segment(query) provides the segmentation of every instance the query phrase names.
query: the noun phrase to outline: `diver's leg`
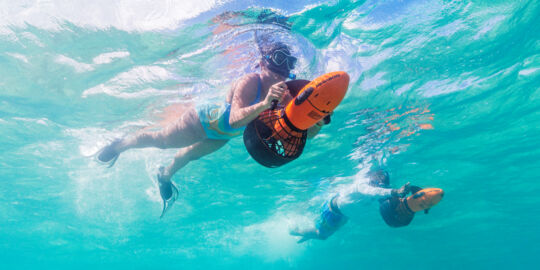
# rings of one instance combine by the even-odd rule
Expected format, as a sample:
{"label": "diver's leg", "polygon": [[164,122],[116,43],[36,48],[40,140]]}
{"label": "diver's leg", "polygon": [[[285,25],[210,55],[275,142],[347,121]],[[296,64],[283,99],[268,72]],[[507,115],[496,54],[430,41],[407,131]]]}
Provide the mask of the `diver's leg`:
{"label": "diver's leg", "polygon": [[167,167],[165,169],[161,178],[165,181],[170,181],[170,179],[175,173],[186,165],[191,161],[196,160],[204,156],[216,151],[225,145],[229,141],[227,140],[205,139],[201,141],[187,147],[180,149],[177,153],[172,163]]}
{"label": "diver's leg", "polygon": [[172,205],[176,199],[178,191],[171,181],[171,177],[180,169],[190,162],[190,161],[198,159],[215,151],[224,146],[229,140],[218,140],[206,139],[192,145],[185,147],[179,151],[174,158],[174,160],[167,168],[161,167],[157,176],[159,187],[159,194],[163,200],[163,210],[161,213],[162,218],[165,213]]}
{"label": "diver's leg", "polygon": [[103,162],[107,162],[118,156],[121,153],[131,148],[155,147],[163,149],[168,148],[179,148],[188,146],[203,140],[207,137],[198,117],[197,113],[194,109],[190,109],[185,113],[175,122],[167,126],[161,131],[152,132],[146,131],[140,132],[132,136],[128,136],[122,139],[116,140],[101,150],[98,156],[98,159]]}
{"label": "diver's leg", "polygon": [[189,146],[206,138],[206,134],[200,122],[198,115],[194,109],[190,109],[179,118],[176,122],[166,126],[163,130],[154,132],[141,132],[131,137],[127,137],[117,149],[122,152],[128,149],[133,148],[155,147],[163,149],[170,148],[179,148]]}
{"label": "diver's leg", "polygon": [[[216,151],[227,143],[229,140],[220,140],[206,139],[204,140],[179,150],[171,164],[167,168],[161,167],[158,174],[157,179],[158,179],[160,195],[165,203],[169,200],[173,194],[173,185],[170,179],[177,171],[186,165],[191,161],[196,160],[204,156]],[[166,209],[168,204],[164,204],[164,212]]]}
{"label": "diver's leg", "polygon": [[320,235],[319,234],[319,230],[316,229],[315,226],[311,226],[313,227],[303,229],[297,228],[292,229],[289,233],[294,236],[301,236],[301,237],[297,242],[297,243],[301,243],[306,241],[310,239],[321,239]]}

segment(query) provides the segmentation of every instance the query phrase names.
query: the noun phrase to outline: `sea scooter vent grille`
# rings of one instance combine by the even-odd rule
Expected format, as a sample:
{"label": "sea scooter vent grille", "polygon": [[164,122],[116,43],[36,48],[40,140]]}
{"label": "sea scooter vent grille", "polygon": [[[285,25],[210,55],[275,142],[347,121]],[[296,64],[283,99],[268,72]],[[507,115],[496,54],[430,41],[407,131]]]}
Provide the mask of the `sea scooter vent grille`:
{"label": "sea scooter vent grille", "polygon": [[283,106],[278,108],[266,110],[247,126],[244,132],[244,142],[248,151],[253,158],[262,165],[272,168],[281,166],[297,158],[301,155],[306,142],[307,135],[307,131],[295,129],[289,123],[284,113]]}

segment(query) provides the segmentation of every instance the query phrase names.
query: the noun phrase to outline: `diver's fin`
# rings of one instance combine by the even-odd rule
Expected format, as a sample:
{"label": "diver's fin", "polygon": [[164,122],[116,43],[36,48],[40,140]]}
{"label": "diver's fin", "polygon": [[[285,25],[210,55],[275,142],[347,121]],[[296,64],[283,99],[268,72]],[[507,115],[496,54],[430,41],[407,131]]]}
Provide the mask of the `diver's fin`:
{"label": "diver's fin", "polygon": [[104,147],[94,154],[94,159],[99,163],[108,167],[106,168],[110,168],[114,165],[118,158],[120,153],[119,153],[113,149],[115,146],[121,142],[121,139],[116,139],[110,143],[106,146]]}
{"label": "diver's fin", "polygon": [[422,188],[417,186],[411,185],[410,188],[411,194],[414,194],[421,190],[422,190]]}
{"label": "diver's fin", "polygon": [[167,181],[165,181],[162,177],[165,169],[162,165],[158,170],[157,178],[160,195],[163,201],[163,207],[162,212],[160,216],[160,218],[162,218],[166,212],[170,209],[176,200],[178,196],[178,190],[177,188],[171,180]]}
{"label": "diver's fin", "polygon": [[115,163],[117,160],[119,155],[114,156],[111,160],[107,161],[103,161],[99,159],[98,154],[99,156],[99,151],[95,156],[94,158],[96,161],[98,163],[107,167],[107,168],[111,168]]}
{"label": "diver's fin", "polygon": [[163,207],[162,212],[160,216],[160,219],[163,218],[164,214],[170,209],[176,200],[178,196],[178,190],[174,183],[171,180],[171,184],[172,192],[171,197],[167,199],[163,199]]}

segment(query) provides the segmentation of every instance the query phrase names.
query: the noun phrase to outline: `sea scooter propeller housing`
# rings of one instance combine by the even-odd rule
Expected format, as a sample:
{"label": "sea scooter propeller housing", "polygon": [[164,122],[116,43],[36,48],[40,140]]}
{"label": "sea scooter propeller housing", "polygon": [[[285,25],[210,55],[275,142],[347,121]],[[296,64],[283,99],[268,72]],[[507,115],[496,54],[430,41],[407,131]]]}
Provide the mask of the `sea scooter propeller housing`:
{"label": "sea scooter propeller housing", "polygon": [[388,226],[393,227],[400,227],[407,226],[412,220],[416,212],[422,211],[428,212],[430,208],[439,203],[444,194],[443,190],[439,188],[430,188],[422,189],[418,188],[418,190],[408,197],[404,199],[396,197],[389,198],[381,202],[379,208],[381,216]]}
{"label": "sea scooter propeller housing", "polygon": [[294,98],[286,107],[277,106],[263,112],[254,120],[247,125],[243,137],[246,148],[251,156],[260,164],[271,168],[281,166],[297,158],[301,155],[305,145],[307,136],[307,130],[333,111],[339,104],[345,96],[349,82],[349,77],[347,73],[342,71],[338,71],[325,74],[312,81],[299,80],[286,82]]}

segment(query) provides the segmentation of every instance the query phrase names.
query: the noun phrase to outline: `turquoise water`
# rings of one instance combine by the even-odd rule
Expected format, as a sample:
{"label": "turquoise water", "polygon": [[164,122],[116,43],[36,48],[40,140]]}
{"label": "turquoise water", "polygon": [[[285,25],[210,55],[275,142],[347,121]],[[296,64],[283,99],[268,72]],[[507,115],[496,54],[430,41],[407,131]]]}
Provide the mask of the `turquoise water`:
{"label": "turquoise water", "polygon": [[[1,1],[0,6],[0,212],[0,257],[2,269],[390,269],[536,269],[540,230],[539,168],[540,149],[540,1],[531,1],[166,1],[159,6],[151,1],[51,1]],[[160,220],[161,205],[154,178],[157,166],[168,163],[176,151],[151,149],[131,150],[123,154],[111,170],[100,166],[89,157],[109,140],[145,127],[163,124],[164,114],[175,117],[170,109],[225,95],[234,78],[257,69],[258,52],[254,43],[254,32],[270,34],[290,44],[299,58],[298,77],[310,79],[329,71],[346,70],[352,78],[348,94],[320,135],[309,142],[301,158],[276,170],[259,166],[248,155],[239,137],[217,152],[189,165],[174,177],[182,194],[174,207]],[[385,226],[375,204],[364,220],[351,222],[327,240],[297,244],[287,231],[290,226],[307,223],[315,217],[319,205],[342,184],[374,165],[386,167],[395,188],[409,181],[417,185],[444,188],[446,197],[427,215],[418,214],[409,227],[396,229]],[[269,22],[280,16],[288,17],[287,25]]]}

